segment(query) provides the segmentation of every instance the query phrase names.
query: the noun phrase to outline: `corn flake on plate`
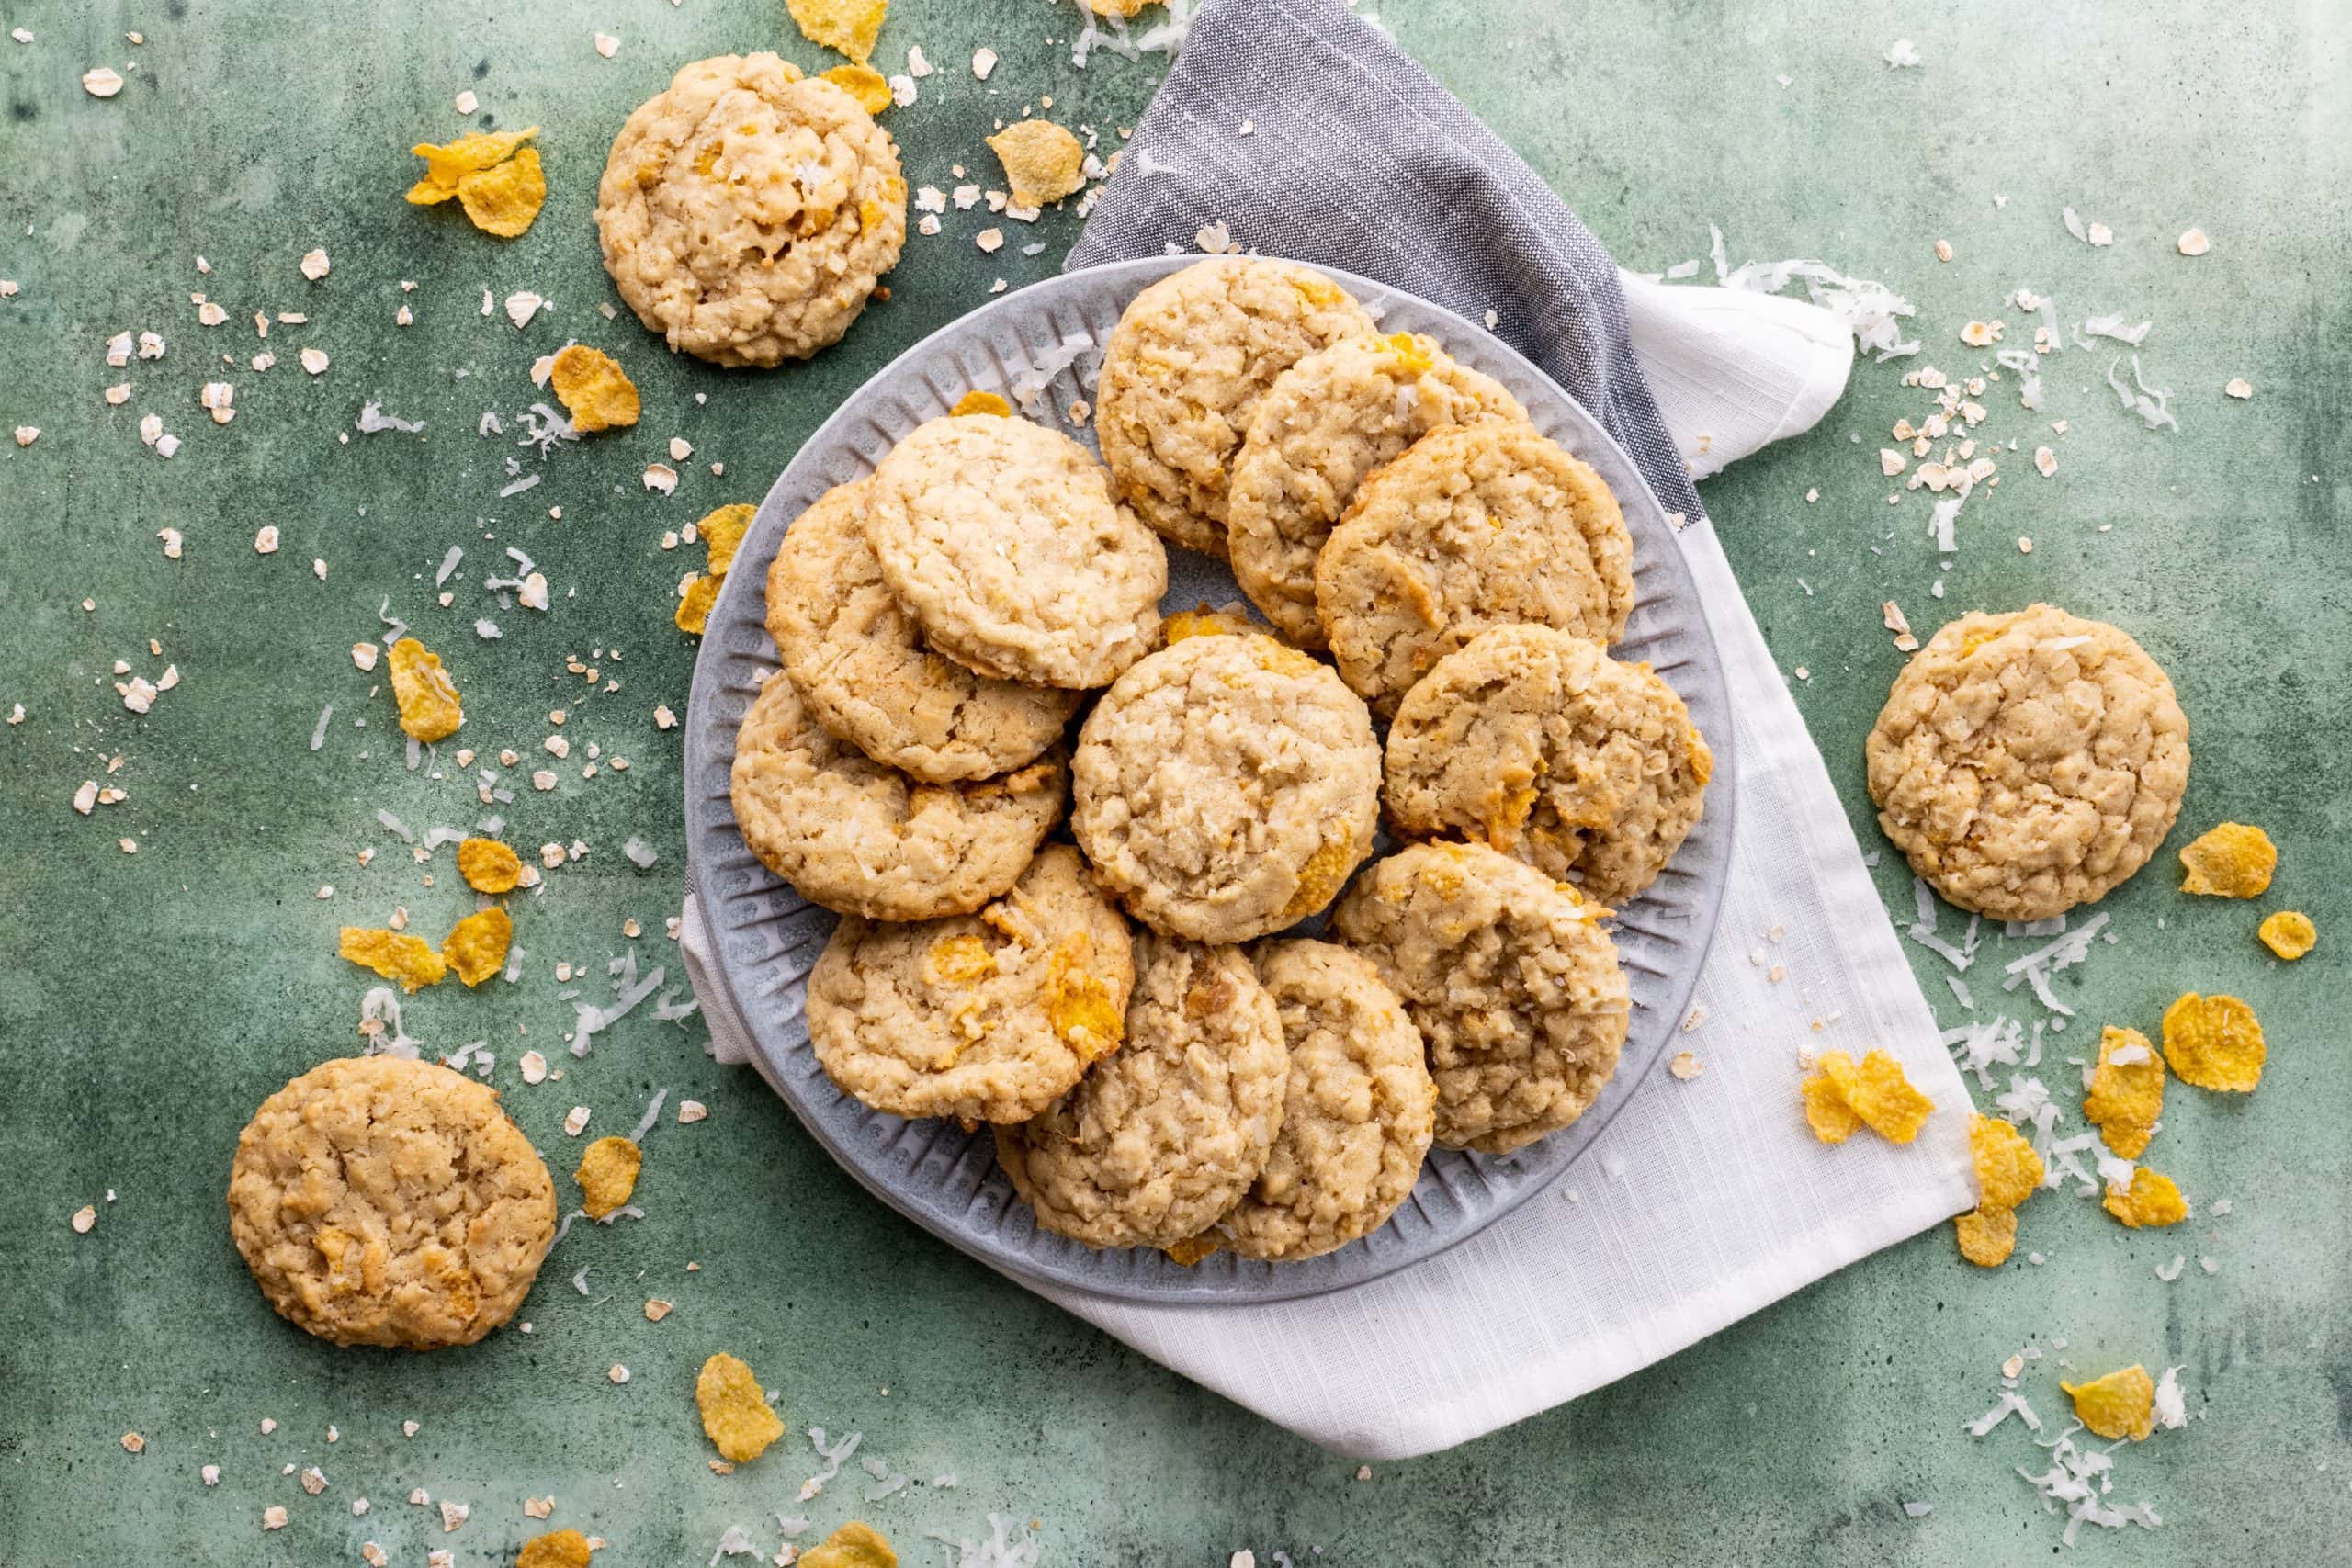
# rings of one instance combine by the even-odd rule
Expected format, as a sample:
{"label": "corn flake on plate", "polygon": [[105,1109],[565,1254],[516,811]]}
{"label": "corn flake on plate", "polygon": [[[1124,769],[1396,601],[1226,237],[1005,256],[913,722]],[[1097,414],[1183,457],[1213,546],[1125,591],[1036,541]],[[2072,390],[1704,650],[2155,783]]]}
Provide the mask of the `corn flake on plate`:
{"label": "corn flake on plate", "polygon": [[[1022,415],[1093,447],[1091,411],[1103,345],[1125,306],[1148,284],[1201,258],[1182,255],[1118,264],[1051,279],[988,304],[915,345],[846,400],[794,458],[769,492],[710,610],[687,718],[685,786],[690,874],[721,980],[751,1031],[755,1065],[823,1145],[876,1197],[985,1263],[1040,1283],[1132,1300],[1245,1303],[1306,1296],[1374,1280],[1454,1246],[1554,1183],[1631,1097],[1659,1077],[1714,931],[1730,862],[1737,759],[1718,655],[1671,523],[1632,462],[1589,415],[1526,360],[1484,330],[1432,304],[1334,268],[1320,269],[1381,313],[1382,331],[1428,333],[1461,362],[1498,380],[1529,410],[1534,426],[1593,466],[1616,494],[1634,541],[1636,606],[1614,657],[1650,662],[1682,695],[1717,760],[1704,814],[1657,884],[1620,910],[1614,933],[1633,996],[1633,1024],[1615,1078],[1575,1124],[1503,1157],[1432,1149],[1413,1193],[1382,1228],[1331,1253],[1274,1265],[1217,1252],[1188,1267],[1152,1248],[1093,1250],[1039,1228],[994,1160],[989,1129],[968,1134],[952,1121],[908,1121],[872,1111],[840,1091],[817,1064],[802,1015],[803,986],[835,921],[763,868],[745,846],[729,796],[737,726],[777,658],[764,627],[762,587],[786,526],[829,489],[867,474],[894,443],[973,392],[1001,395]],[[1223,563],[1171,548],[1164,610],[1173,615],[1244,597]]]}

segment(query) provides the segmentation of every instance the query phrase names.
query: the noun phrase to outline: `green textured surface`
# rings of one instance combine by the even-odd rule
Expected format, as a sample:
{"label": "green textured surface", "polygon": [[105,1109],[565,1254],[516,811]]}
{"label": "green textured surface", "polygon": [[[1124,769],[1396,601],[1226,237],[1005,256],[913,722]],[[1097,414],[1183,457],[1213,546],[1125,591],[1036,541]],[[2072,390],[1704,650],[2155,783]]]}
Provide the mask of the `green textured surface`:
{"label": "green textured surface", "polygon": [[[1306,1563],[2042,1561],[2059,1531],[2008,1468],[2036,1453],[2014,1426],[1979,1445],[1958,1428],[1994,1400],[1996,1363],[2030,1336],[2068,1337],[2076,1366],[2181,1363],[2200,1421],[2127,1456],[2119,1495],[2154,1499],[2171,1524],[2080,1549],[2100,1562],[2324,1561],[2352,1525],[2344,1452],[2352,1416],[2342,979],[2347,610],[2341,570],[2352,26],[2336,7],[2155,8],[2088,4],[1583,5],[1508,10],[1392,0],[1385,19],[1637,267],[1703,254],[1710,218],[1742,256],[1821,255],[1912,295],[1934,364],[1974,365],[1953,333],[2018,285],[2157,324],[2144,355],[2185,429],[2143,434],[2075,353],[2051,379],[2059,477],[2030,472],[2039,428],[2000,393],[1989,429],[2026,443],[1969,509],[1940,607],[1919,494],[1891,509],[1872,456],[1890,423],[1926,402],[1869,365],[1827,423],[1707,487],[1724,539],[1866,839],[1859,745],[1896,665],[1877,606],[1894,596],[1925,635],[1939,610],[2051,599],[2132,629],[2177,679],[2198,758],[2179,840],[2224,817],[2267,823],[2286,859],[2260,907],[2184,900],[2168,857],[2108,902],[2123,939],[2061,981],[2082,1017],[2152,1027],[2185,987],[2247,996],[2275,1042],[2263,1090],[2227,1105],[2176,1088],[2157,1156],[2197,1200],[2234,1199],[2230,1219],[2132,1236],[2072,1197],[2038,1198],[2024,1225],[2045,1267],[1965,1270],[1940,1230],[1870,1260],[1651,1371],[1502,1435],[1371,1478],[1135,1357],[891,1217],[835,1170],[750,1074],[707,1064],[698,1030],[628,1020],[560,1085],[519,1086],[526,1044],[560,1057],[555,959],[600,967],[633,915],[650,964],[678,894],[677,742],[648,716],[684,701],[692,654],[663,609],[686,558],[659,536],[723,500],[753,500],[842,393],[986,288],[1047,274],[1076,225],[1057,213],[982,259],[972,213],[910,246],[887,304],[815,365],[744,376],[669,358],[627,318],[609,324],[588,212],[609,135],[684,60],[763,45],[819,67],[770,0],[382,6],[15,1],[0,69],[9,109],[0,207],[0,426],[40,425],[34,448],[0,445],[0,701],[29,715],[0,736],[0,830],[16,913],[0,945],[0,1562],[351,1562],[370,1538],[407,1566],[446,1544],[463,1565],[507,1562],[533,1494],[614,1544],[601,1563],[701,1563],[724,1527],[792,1510],[805,1449],[713,1476],[686,1398],[694,1366],[722,1346],[751,1359],[796,1424],[854,1429],[903,1471],[962,1478],[864,1509],[921,1562],[992,1508],[1039,1519],[1048,1563],[1220,1562],[1243,1545]],[[417,867],[371,819],[379,806],[421,827],[481,815],[466,784],[402,769],[390,703],[348,660],[386,595],[457,671],[472,747],[538,752],[548,708],[571,709],[562,786],[505,807],[514,840],[592,845],[519,912],[527,982],[419,997],[408,1026],[438,1050],[487,1037],[511,1108],[570,1187],[566,1107],[625,1131],[656,1086],[708,1101],[709,1122],[650,1134],[641,1223],[572,1233],[526,1307],[537,1331],[425,1358],[333,1350],[271,1316],[227,1242],[220,1195],[235,1132],[266,1092],[355,1040],[360,978],[331,957],[334,927],[405,907],[435,936],[466,906],[447,852]],[[944,73],[889,118],[915,184],[990,179],[985,130],[1046,91],[1065,122],[1133,123],[1157,72],[1109,58],[1073,71],[1067,6],[899,0],[879,61],[919,42]],[[535,231],[509,246],[401,202],[411,140],[458,131],[451,96],[470,85],[500,124],[540,123],[554,195]],[[481,409],[526,405],[530,360],[574,335],[620,355],[647,394],[642,424],[561,453],[527,496],[497,502],[507,446],[471,434]],[[507,544],[531,553],[557,584],[552,613],[494,609],[479,583]],[[2289,972],[2252,945],[2258,910],[2281,904],[2321,920],[2321,953]],[[108,689],[115,660],[186,678],[139,719]],[[266,376],[246,372],[254,309],[308,310]],[[697,447],[676,499],[646,495],[636,475],[674,433]],[[475,314],[483,287],[558,301],[526,333]],[[109,372],[102,341],[125,327],[165,333],[164,361]],[[130,799],[84,821],[67,802],[115,754]],[[367,396],[428,431],[339,442]],[[417,1485],[475,1506],[457,1535],[400,1499]],[[238,420],[216,430],[194,402],[208,374],[236,382]],[[430,574],[449,543],[468,547],[452,609],[433,604]],[[74,85],[98,62],[138,68],[107,104]],[[168,464],[138,443],[148,411],[188,442]],[[2118,234],[2094,252],[2059,227],[2065,202]],[[2151,1269],[2178,1251],[2219,1262],[2165,1287]],[[963,69],[978,42],[1005,56],[989,92]],[[854,1511],[844,1482],[809,1509],[827,1529]],[[1879,51],[1907,34],[1926,64],[1890,73]],[[232,324],[200,331],[187,292],[227,304]],[[286,1464],[322,1465],[332,1490],[306,1498]],[[634,766],[581,779],[587,741]],[[2045,1415],[2062,1406],[2047,1362],[2027,1382]],[[635,832],[662,855],[640,874],[618,852]],[[2201,261],[2171,248],[2191,223],[2215,238]],[[335,259],[317,286],[295,271],[313,243]],[[334,356],[316,382],[291,362],[303,343]],[[568,655],[622,682],[590,697]],[[91,1235],[65,1219],[114,1189]],[[305,744],[325,702],[337,709],[324,750]],[[1940,965],[1917,955],[1948,1023]]]}

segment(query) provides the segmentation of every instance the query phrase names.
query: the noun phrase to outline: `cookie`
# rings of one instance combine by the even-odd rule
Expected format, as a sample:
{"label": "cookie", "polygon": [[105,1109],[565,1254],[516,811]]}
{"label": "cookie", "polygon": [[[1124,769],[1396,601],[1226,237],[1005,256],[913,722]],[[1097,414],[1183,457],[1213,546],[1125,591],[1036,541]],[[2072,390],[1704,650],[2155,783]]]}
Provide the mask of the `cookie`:
{"label": "cookie", "polygon": [[818,726],[790,677],[778,672],[761,692],[740,727],[729,781],[733,811],[747,843],[760,860],[808,900],[838,912],[876,919],[914,920],[971,912],[1012,886],[1060,815],[1066,771],[1059,750],[1007,775],[964,784],[926,784],[876,761]]}
{"label": "cookie", "polygon": [[1698,819],[1713,758],[1679,695],[1646,666],[1611,660],[1596,643],[1546,626],[1521,625],[1491,629],[1442,660],[1405,695],[1387,737],[1385,776],[1390,820],[1408,836],[1467,838],[1520,859],[1556,881],[1572,881],[1587,897],[1611,905],[1634,897],[1655,880]]}
{"label": "cookie", "polygon": [[844,919],[831,937],[806,985],[809,1035],[820,1065],[839,1088],[876,1110],[908,1117],[952,1116],[970,1121],[1015,1122],[1039,1114],[1080,1079],[1092,1063],[1119,1048],[1136,971],[1126,923],[1073,848],[1057,844],[1039,852],[1011,893],[973,915],[907,925]]}
{"label": "cookie", "polygon": [[910,434],[878,466],[866,498],[866,532],[888,589],[915,617],[933,647],[983,675],[1072,690],[1105,685],[1153,646],[1168,573],[1160,542],[1111,497],[1108,477],[1085,449],[1066,436],[1017,418],[973,413],[932,420]]}
{"label": "cookie", "polygon": [[1262,1168],[1283,1117],[1289,1061],[1277,1009],[1240,951],[1144,933],[1136,937],[1136,987],[1126,1012],[1126,1043],[1051,1107],[1030,1121],[996,1129],[997,1156],[1020,1197],[1034,1207],[1039,1226],[1094,1247],[1177,1245],[1199,1233],[1239,1200]]}
{"label": "cookie", "polygon": [[1326,638],[1316,612],[1315,558],[1364,478],[1432,430],[1453,425],[1526,422],[1526,412],[1498,381],[1454,362],[1427,335],[1401,334],[1352,340],[1309,355],[1281,373],[1258,406],[1232,469],[1225,520],[1232,570],[1245,592],[1294,645],[1319,649]]}
{"label": "cookie", "polygon": [[1267,636],[1248,633],[1192,636],[1151,655],[1122,676],[1087,717],[1074,758],[1073,834],[1132,914],[1158,930],[1204,942],[1240,942],[1276,931],[1322,908],[1372,849],[1378,807],[1380,756],[1366,707],[1328,667]]}
{"label": "cookie", "polygon": [[1292,940],[1266,943],[1253,954],[1260,979],[1277,1006],[1291,1062],[1283,1122],[1261,1175],[1215,1228],[1211,1238],[1246,1257],[1278,1261],[1301,1259],[1331,1251],[1381,1226],[1412,1190],[1432,1137],[1436,1089],[1425,1063],[1423,1043],[1402,1002],[1369,960],[1325,941]]}
{"label": "cookie", "polygon": [[1904,667],[1866,743],[1867,783],[1883,829],[1920,876],[1958,907],[2002,920],[2040,920],[2099,899],[2145,864],[2176,820],[2189,772],[2188,726],[2167,676],[2131,637],[2113,626],[2039,604],[2014,614],[1971,613],[1941,628]]}
{"label": "cookie", "polygon": [[678,70],[669,87],[633,112],[616,139],[600,183],[595,215],[605,262],[620,295],[648,329],[663,335],[670,346],[722,366],[768,366],[808,356],[841,339],[898,259],[905,234],[905,188],[894,143],[848,92],[767,52],[696,61]]}
{"label": "cookie", "polygon": [[1596,923],[1597,908],[1533,869],[1481,845],[1438,843],[1413,846],[1376,863],[1337,906],[1329,926],[1334,934],[1370,959],[1400,997],[1424,1040],[1438,1092],[1434,1137],[1440,1145],[1506,1154],[1577,1121],[1612,1077],[1627,1032],[1631,999],[1612,941]]}
{"label": "cookie", "polygon": [[1058,739],[1080,701],[1076,693],[981,677],[929,648],[917,624],[890,593],[863,528],[865,480],[830,490],[788,527],[767,578],[766,621],[785,669],[818,723],[878,761],[927,782],[947,784],[991,777],[1028,763]]}
{"label": "cookie", "polygon": [[1492,423],[1445,428],[1422,438],[1363,482],[1316,561],[1317,610],[1342,676],[1384,716],[1441,659],[1494,626],[1516,623],[1544,624],[1607,645],[1621,637],[1633,603],[1631,542],[1614,497],[1592,468],[1526,425]]}
{"label": "cookie", "polygon": [[1151,284],[1127,306],[1109,341],[1097,389],[1095,421],[1101,450],[1123,500],[1169,541],[1216,557],[1225,556],[1227,468],[1239,450],[1260,400],[1283,371],[1310,354],[1375,332],[1371,319],[1341,288],[1319,272],[1286,261],[1221,257],[1199,263]]}
{"label": "cookie", "polygon": [[547,1168],[488,1086],[430,1062],[383,1055],[331,1060],[295,1078],[265,1100],[239,1138],[228,1190],[232,1236],[267,1301],[288,1321],[334,1344],[430,1349],[475,1342],[511,1318],[528,1292],[553,1238],[558,1219],[554,1186]]}

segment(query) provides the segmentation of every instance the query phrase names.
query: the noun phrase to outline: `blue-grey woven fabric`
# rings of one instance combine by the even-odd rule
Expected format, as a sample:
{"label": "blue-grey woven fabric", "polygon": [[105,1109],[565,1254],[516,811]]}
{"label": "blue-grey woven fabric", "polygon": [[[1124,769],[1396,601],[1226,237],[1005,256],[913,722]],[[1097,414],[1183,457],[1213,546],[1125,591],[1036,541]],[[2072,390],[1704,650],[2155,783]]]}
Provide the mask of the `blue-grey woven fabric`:
{"label": "blue-grey woven fabric", "polygon": [[1496,331],[1597,417],[1638,465],[1664,507],[1697,523],[1705,513],[1634,358],[1615,263],[1595,236],[1522,160],[1428,73],[1337,0],[1208,0],[1066,263],[1067,269],[1194,248],[1199,229],[1221,221],[1244,249],[1348,269],[1441,304],[1475,321],[1497,312]]}

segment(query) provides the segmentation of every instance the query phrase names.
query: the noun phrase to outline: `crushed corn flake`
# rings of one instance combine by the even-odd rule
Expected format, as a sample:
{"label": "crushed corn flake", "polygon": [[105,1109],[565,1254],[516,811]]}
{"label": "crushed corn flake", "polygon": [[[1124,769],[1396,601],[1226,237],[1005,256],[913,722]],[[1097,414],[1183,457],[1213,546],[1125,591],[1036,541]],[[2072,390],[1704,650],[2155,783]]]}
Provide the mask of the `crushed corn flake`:
{"label": "crushed corn flake", "polygon": [[2316,944],[2316,928],[2310,917],[2299,911],[2282,910],[2272,913],[2263,920],[2257,931],[2258,939],[2278,958],[2290,962],[2298,960],[2309,953]]}
{"label": "crushed corn flake", "polygon": [[583,1193],[583,1207],[592,1219],[602,1220],[628,1202],[635,1188],[642,1164],[642,1154],[639,1145],[629,1138],[615,1135],[597,1139],[585,1147],[574,1176]]}
{"label": "crushed corn flake", "polygon": [[574,342],[554,355],[548,378],[554,391],[571,416],[574,425],[585,434],[636,424],[641,412],[639,390],[615,359],[594,348]]}
{"label": "crushed corn flake", "polygon": [[2182,995],[2167,1009],[2164,1020],[2164,1055],[2174,1074],[2183,1081],[2202,1089],[2247,1093],[2258,1086],[2267,1056],[2263,1029],[2247,1003],[2227,995],[2204,996],[2192,992]]}
{"label": "crushed corn flake", "polygon": [[738,1464],[755,1459],[784,1433],[784,1424],[766,1401],[762,1386],[749,1366],[740,1359],[722,1350],[707,1359],[696,1379],[695,1398],[706,1433],[724,1458]]}
{"label": "crushed corn flake", "polygon": [[2255,897],[2268,888],[2278,863],[2278,851],[2262,828],[2226,821],[2181,849],[2178,856],[2187,873],[2181,890],[2190,894],[2242,898]]}
{"label": "crushed corn flake", "polygon": [[2107,1146],[2118,1156],[2136,1159],[2146,1148],[2162,1112],[2165,1073],[2164,1063],[2144,1035],[2136,1031],[2109,1026],[2104,1030],[2096,1067],[2083,1106],[2084,1118],[2098,1127]]}

